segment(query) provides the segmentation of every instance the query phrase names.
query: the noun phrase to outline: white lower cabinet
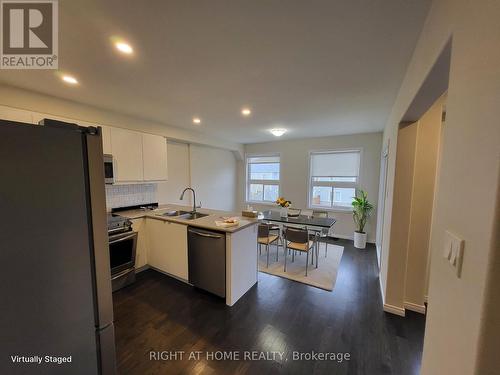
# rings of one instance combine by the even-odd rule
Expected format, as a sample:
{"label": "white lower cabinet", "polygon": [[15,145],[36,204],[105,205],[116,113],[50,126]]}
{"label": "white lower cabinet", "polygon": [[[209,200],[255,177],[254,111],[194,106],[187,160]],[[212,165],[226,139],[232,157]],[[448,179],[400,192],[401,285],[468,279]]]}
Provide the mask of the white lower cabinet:
{"label": "white lower cabinet", "polygon": [[135,264],[136,270],[148,264],[148,260],[147,257],[148,253],[147,246],[147,239],[146,218],[140,218],[138,219],[132,219],[132,227],[133,231],[137,232],[138,236],[136,250],[136,260]]}
{"label": "white lower cabinet", "polygon": [[160,220],[147,218],[148,250],[147,260],[149,265],[159,270],[184,280],[188,280],[188,260],[187,237],[187,227],[186,225]]}

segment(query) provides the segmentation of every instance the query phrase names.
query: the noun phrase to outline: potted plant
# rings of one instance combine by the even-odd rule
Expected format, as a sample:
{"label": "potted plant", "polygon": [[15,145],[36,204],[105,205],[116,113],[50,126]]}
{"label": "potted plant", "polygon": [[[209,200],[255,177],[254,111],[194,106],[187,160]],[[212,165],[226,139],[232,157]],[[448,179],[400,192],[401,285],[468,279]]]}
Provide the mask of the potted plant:
{"label": "potted plant", "polygon": [[353,209],[353,219],[356,226],[356,229],[354,233],[354,245],[356,248],[363,249],[366,247],[366,239],[367,235],[364,229],[368,218],[371,214],[373,210],[374,206],[368,201],[366,192],[362,190],[357,191],[352,203]]}
{"label": "potted plant", "polygon": [[280,197],[279,197],[276,201],[275,203],[281,206],[280,212],[280,216],[283,217],[287,217],[288,215],[288,207],[290,206],[291,202],[291,201],[284,199],[286,198]]}

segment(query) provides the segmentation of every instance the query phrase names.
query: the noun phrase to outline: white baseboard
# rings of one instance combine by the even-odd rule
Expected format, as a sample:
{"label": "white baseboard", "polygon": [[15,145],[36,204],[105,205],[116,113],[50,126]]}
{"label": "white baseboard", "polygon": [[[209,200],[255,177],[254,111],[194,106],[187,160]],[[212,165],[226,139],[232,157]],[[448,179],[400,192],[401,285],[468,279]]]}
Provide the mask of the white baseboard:
{"label": "white baseboard", "polygon": [[386,312],[400,316],[405,317],[405,309],[403,308],[387,304],[384,303],[383,306],[383,310]]}
{"label": "white baseboard", "polygon": [[353,240],[353,236],[343,235],[338,234],[334,233],[333,236],[329,236],[332,237],[338,238],[342,239]]}
{"label": "white baseboard", "polygon": [[405,302],[404,304],[404,308],[408,310],[423,314],[427,313],[426,312],[426,308],[424,305],[420,305],[408,302]]}
{"label": "white baseboard", "polygon": [[[332,235],[329,236],[332,237],[343,239],[352,240],[353,242],[354,238],[352,234],[352,236],[347,235],[343,235],[335,233]],[[373,240],[367,240],[367,243],[374,244],[375,244],[375,241]]]}

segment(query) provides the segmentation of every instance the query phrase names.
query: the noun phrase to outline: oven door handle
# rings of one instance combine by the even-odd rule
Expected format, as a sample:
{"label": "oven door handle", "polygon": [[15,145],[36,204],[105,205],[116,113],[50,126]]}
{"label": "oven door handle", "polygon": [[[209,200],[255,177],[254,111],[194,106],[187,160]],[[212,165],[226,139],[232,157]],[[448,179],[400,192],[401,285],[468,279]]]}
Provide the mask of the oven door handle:
{"label": "oven door handle", "polygon": [[117,232],[120,232],[124,229],[120,228],[116,228],[108,230],[108,234],[113,234]]}
{"label": "oven door handle", "polygon": [[137,235],[137,233],[136,232],[132,233],[132,234],[125,237],[120,238],[109,242],[110,245],[113,244],[127,240],[135,238]]}

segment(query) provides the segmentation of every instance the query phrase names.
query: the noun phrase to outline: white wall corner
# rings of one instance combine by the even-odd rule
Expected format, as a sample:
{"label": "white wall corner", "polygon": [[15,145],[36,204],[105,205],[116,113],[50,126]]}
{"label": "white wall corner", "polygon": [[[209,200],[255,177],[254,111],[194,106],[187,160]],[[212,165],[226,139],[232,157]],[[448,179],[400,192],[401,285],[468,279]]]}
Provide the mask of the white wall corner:
{"label": "white wall corner", "polygon": [[380,257],[381,253],[381,246],[377,243],[375,243],[376,247],[377,260],[377,264],[379,269],[379,273],[380,273],[380,269],[381,261]]}
{"label": "white wall corner", "polygon": [[385,305],[385,295],[383,287],[381,278],[380,277],[380,273],[378,279],[379,279],[380,293],[381,291],[382,304]]}
{"label": "white wall corner", "polygon": [[243,161],[244,159],[244,149],[243,145],[236,150],[232,150],[233,153],[236,160],[239,161]]}

